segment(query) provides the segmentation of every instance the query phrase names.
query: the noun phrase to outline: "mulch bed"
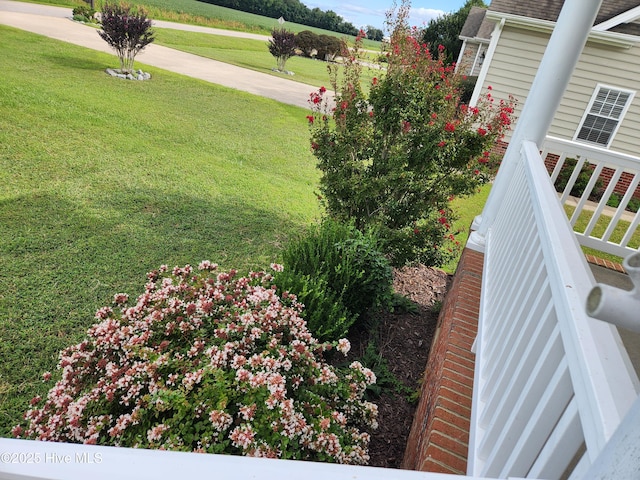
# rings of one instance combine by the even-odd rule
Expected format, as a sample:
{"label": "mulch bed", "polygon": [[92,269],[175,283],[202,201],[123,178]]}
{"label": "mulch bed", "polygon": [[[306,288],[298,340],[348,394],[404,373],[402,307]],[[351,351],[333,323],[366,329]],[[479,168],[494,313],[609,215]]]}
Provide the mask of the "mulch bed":
{"label": "mulch bed", "polygon": [[[390,370],[400,382],[414,391],[418,389],[423,376],[436,327],[439,309],[438,303],[443,301],[451,279],[445,272],[425,266],[416,266],[394,270],[394,288],[396,292],[412,300],[417,306],[417,313],[400,312],[378,314],[378,343],[381,356],[385,359]],[[386,392],[377,398],[371,400],[378,405],[378,429],[372,432],[369,452],[371,459],[369,465],[378,467],[397,468],[401,465],[416,406],[415,402],[411,402],[406,394]],[[361,355],[370,339],[369,332],[362,332],[351,340],[354,356]]]}

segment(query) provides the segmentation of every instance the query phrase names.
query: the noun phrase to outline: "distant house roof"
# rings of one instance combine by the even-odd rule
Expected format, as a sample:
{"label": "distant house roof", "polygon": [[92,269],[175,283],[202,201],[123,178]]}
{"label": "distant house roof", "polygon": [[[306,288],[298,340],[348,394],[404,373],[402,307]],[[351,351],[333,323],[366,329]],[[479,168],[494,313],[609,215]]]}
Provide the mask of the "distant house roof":
{"label": "distant house roof", "polygon": [[[540,0],[533,2],[526,0],[492,0],[488,10],[498,12],[522,16],[555,22],[557,20],[565,0]],[[603,0],[603,2],[594,25],[602,23],[639,6],[638,0]],[[610,30],[615,32],[636,35],[640,35],[640,24],[632,22],[630,23],[623,23],[612,28]]]}
{"label": "distant house roof", "polygon": [[469,38],[473,38],[480,37],[479,32],[482,24],[485,18],[486,12],[486,8],[483,8],[474,6],[471,9],[460,33],[461,37]]}
{"label": "distant house roof", "polygon": [[[488,8],[491,11],[556,22],[565,0],[541,0],[534,2],[527,0],[492,0]],[[634,9],[638,10],[640,16],[640,0],[604,0],[594,25],[598,25],[613,19],[614,26],[606,29],[614,32],[640,36],[640,22],[632,16],[628,23],[619,23],[615,21],[617,17]],[[494,26],[495,22],[485,18],[487,9],[473,6],[459,36],[465,38],[489,39]]]}

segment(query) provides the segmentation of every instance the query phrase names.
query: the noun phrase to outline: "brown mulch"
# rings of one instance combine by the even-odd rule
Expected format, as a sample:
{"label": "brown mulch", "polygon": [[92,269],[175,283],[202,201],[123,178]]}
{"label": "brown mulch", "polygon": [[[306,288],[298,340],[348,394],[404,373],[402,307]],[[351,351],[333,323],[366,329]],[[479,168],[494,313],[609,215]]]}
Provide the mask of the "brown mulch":
{"label": "brown mulch", "polygon": [[[450,283],[450,276],[442,271],[424,266],[416,266],[394,270],[394,288],[396,292],[412,300],[417,306],[417,313],[401,312],[379,314],[378,341],[381,356],[386,359],[389,369],[400,382],[414,391],[418,390],[426,365],[433,336],[435,332],[439,309],[437,303],[442,302]],[[378,429],[372,432],[369,450],[371,466],[390,468],[400,468],[417,403],[410,401],[407,394],[388,391],[371,400],[378,405]],[[351,339],[355,355],[361,353],[371,338],[363,332],[357,338]]]}

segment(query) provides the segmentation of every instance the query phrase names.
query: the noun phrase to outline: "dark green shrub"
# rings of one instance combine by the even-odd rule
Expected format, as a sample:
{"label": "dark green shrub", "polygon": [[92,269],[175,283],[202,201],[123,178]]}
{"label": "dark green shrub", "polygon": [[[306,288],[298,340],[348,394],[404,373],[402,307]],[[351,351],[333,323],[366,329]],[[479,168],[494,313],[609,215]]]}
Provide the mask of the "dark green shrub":
{"label": "dark green shrub", "polygon": [[323,342],[329,342],[336,341],[346,336],[351,326],[357,320],[357,315],[351,313],[345,306],[340,295],[329,287],[325,278],[297,273],[290,269],[286,269],[276,274],[274,282],[278,289],[278,294],[282,295],[286,292],[295,294],[299,303],[305,305],[301,315],[307,322],[307,326],[314,336]]}
{"label": "dark green shrub", "polygon": [[72,11],[73,19],[77,21],[88,22],[94,21],[94,17],[96,12],[90,5],[81,5],[75,7]]}
{"label": "dark green shrub", "polygon": [[327,286],[327,291],[341,299],[344,305],[352,315],[361,316],[372,308],[387,307],[390,303],[392,296],[392,270],[387,260],[379,250],[377,237],[372,233],[361,233],[351,224],[343,224],[327,218],[322,224],[313,228],[304,236],[290,243],[283,253],[284,267],[298,274],[325,281]]}
{"label": "dark green shrub", "polygon": [[[577,197],[581,197],[587,186],[593,173],[593,169],[588,162],[585,162],[570,192],[571,196]],[[566,159],[556,180],[555,187],[558,192],[563,192],[577,164],[577,160],[572,158]],[[600,194],[602,187],[602,180],[598,179],[591,193],[592,196],[596,196]]]}
{"label": "dark green shrub", "polygon": [[337,55],[341,53],[343,45],[342,41],[336,37],[327,35],[319,35],[318,40],[319,42],[317,48],[317,58],[328,61],[333,61]]}
{"label": "dark green shrub", "polygon": [[627,206],[627,210],[628,210],[635,213],[639,211],[640,209],[640,198],[635,198],[634,196],[629,202]]}
{"label": "dark green shrub", "polygon": [[460,103],[464,104],[468,104],[470,101],[477,82],[477,76],[469,76],[461,80],[460,87]]}
{"label": "dark green shrub", "polygon": [[316,50],[316,56],[317,54],[317,47],[319,43],[319,36],[313,32],[308,30],[304,30],[295,35],[295,41],[296,47],[302,51],[303,55],[307,57],[312,57],[313,50]]}
{"label": "dark green shrub", "polygon": [[607,205],[611,207],[616,208],[620,205],[621,198],[616,192],[612,193],[608,201],[607,200]]}

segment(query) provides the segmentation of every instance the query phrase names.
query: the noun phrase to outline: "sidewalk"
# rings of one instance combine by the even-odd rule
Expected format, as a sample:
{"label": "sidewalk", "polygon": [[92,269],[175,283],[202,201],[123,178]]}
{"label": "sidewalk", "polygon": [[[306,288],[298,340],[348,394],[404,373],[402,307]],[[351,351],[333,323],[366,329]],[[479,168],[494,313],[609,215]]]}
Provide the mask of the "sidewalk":
{"label": "sidewalk", "polygon": [[[250,70],[161,46],[150,44],[136,58],[136,62],[156,67],[246,92],[304,108],[308,108],[309,94],[317,89],[315,87],[275,76]],[[0,24],[6,25],[96,50],[113,54],[113,50],[99,37],[95,28],[89,27],[71,20],[72,12],[70,8],[66,8],[19,2],[8,0],[0,0]],[[156,28],[174,28],[208,33],[217,35],[241,36],[247,38],[266,39],[270,38],[259,35],[184,25],[167,22],[153,21]],[[117,65],[105,65],[105,69]]]}

